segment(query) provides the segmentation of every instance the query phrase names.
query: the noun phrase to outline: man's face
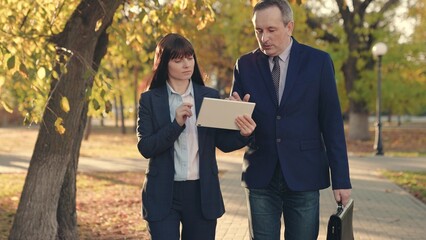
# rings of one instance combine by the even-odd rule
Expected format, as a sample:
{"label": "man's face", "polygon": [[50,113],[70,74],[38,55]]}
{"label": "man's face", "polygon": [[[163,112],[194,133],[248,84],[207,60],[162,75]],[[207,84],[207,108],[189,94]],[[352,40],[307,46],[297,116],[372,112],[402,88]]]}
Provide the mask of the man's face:
{"label": "man's face", "polygon": [[295,23],[291,22],[284,26],[282,15],[278,7],[273,6],[268,8],[257,11],[254,14],[252,20],[255,30],[255,34],[260,48],[262,52],[269,56],[276,56],[282,53],[287,47],[290,43],[290,39],[293,29]]}

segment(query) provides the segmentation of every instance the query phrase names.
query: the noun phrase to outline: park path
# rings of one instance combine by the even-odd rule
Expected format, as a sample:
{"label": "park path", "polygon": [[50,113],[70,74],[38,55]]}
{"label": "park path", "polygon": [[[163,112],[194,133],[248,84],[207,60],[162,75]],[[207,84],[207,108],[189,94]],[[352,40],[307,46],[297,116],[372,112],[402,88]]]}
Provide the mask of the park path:
{"label": "park path", "polygon": [[[353,220],[355,239],[376,240],[400,240],[404,239],[417,240],[426,239],[426,205],[415,198],[399,187],[388,180],[381,177],[379,173],[381,169],[399,170],[426,171],[426,158],[403,158],[375,157],[350,157],[350,165],[353,190],[352,195],[355,203]],[[243,189],[239,184],[241,167],[240,160],[233,157],[221,157],[220,162],[220,168],[226,170],[226,174],[222,177],[221,182],[227,212],[218,222],[217,239],[228,240],[245,240],[249,239],[248,235],[246,211],[246,202]],[[336,207],[331,189],[321,190],[320,231],[318,239],[326,239],[326,227],[329,215],[334,212]]]}

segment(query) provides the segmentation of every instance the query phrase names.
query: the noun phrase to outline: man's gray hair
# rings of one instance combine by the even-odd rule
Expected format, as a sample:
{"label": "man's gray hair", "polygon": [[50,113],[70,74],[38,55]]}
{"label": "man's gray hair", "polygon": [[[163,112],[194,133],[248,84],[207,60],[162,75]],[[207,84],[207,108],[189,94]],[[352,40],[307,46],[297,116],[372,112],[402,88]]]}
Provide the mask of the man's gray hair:
{"label": "man's gray hair", "polygon": [[289,22],[290,22],[294,21],[293,16],[293,12],[291,7],[288,1],[284,0],[261,0],[254,6],[253,10],[253,14],[257,11],[265,9],[274,6],[278,7],[282,15],[283,21],[286,26]]}

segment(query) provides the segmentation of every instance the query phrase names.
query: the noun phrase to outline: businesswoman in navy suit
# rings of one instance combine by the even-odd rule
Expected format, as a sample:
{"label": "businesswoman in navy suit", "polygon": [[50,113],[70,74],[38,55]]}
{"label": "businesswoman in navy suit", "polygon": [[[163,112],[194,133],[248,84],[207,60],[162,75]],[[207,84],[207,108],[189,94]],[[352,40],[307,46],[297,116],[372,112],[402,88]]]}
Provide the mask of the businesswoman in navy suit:
{"label": "businesswoman in navy suit", "polygon": [[281,217],[284,217],[285,239],[296,240],[317,240],[319,227],[319,190],[329,187],[331,182],[336,202],[342,202],[345,206],[351,197],[351,184],[342,117],[336,87],[333,64],[329,54],[297,42],[292,36],[294,26],[293,13],[290,4],[284,0],[261,0],[254,6],[252,20],[259,48],[242,56],[237,60],[234,71],[233,98],[250,94],[250,100],[257,104],[252,116],[257,126],[245,155],[242,178],[242,185],[246,187],[251,235],[252,239],[261,240],[280,240]]}
{"label": "businesswoman in navy suit", "polygon": [[[219,98],[218,91],[204,86],[202,75],[198,66],[194,49],[188,40],[177,34],[167,34],[157,45],[154,62],[154,74],[148,91],[141,94],[139,104],[137,134],[139,151],[149,162],[142,192],[142,213],[144,218],[148,223],[149,231],[153,240],[178,240],[181,234],[183,240],[214,240],[217,219],[223,215],[225,210],[218,179],[218,169],[215,153],[216,146],[224,152],[236,150],[245,146],[256,125],[250,116],[238,116],[235,123],[242,130],[236,131],[197,127],[195,123],[202,101],[203,97]],[[178,230],[182,223],[182,233]]]}

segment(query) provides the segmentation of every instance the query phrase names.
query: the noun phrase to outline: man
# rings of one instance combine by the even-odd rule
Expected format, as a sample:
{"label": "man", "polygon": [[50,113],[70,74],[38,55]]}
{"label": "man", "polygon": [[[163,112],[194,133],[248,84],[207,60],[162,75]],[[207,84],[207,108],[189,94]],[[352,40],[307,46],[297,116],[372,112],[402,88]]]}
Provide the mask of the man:
{"label": "man", "polygon": [[317,239],[319,228],[319,190],[330,186],[330,169],[332,186],[336,202],[342,202],[344,206],[350,199],[351,187],[343,124],[334,75],[334,68],[330,56],[324,52],[299,43],[291,36],[294,26],[292,9],[286,0],[262,0],[254,7],[252,20],[259,48],[243,56],[237,60],[234,71],[234,81],[231,99],[240,100],[240,96],[250,95],[250,101],[257,103],[252,117],[257,125],[244,157],[242,184],[246,188],[251,238],[258,240],[272,240],[280,238],[280,220],[283,215],[285,228],[285,238],[292,240],[298,239],[305,240]]}

